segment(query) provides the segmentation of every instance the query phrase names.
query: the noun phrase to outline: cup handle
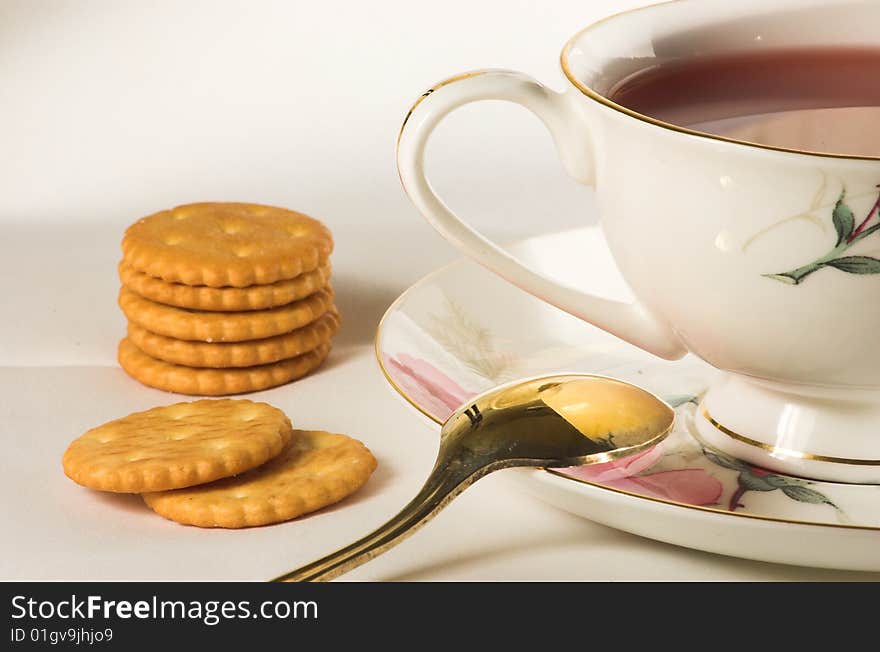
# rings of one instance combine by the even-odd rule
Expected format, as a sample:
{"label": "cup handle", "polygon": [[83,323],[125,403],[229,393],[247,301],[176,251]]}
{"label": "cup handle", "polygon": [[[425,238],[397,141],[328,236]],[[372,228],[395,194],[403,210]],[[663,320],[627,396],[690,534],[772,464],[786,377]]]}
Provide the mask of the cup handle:
{"label": "cup handle", "polygon": [[398,169],[404,189],[419,211],[444,237],[470,257],[513,284],[555,306],[662,358],[677,359],[687,353],[685,346],[670,326],[653,315],[640,303],[627,303],[605,299],[575,289],[542,276],[485,238],[454,214],[435,193],[425,175],[424,154],[428,139],[439,122],[455,108],[480,100],[503,100],[522,105],[536,115],[550,131],[566,168],[578,181],[592,183],[592,162],[588,151],[590,140],[582,116],[566,95],[551,90],[522,73],[504,70],[480,70],[456,76],[438,84],[424,93],[409,111],[401,128],[397,150]]}

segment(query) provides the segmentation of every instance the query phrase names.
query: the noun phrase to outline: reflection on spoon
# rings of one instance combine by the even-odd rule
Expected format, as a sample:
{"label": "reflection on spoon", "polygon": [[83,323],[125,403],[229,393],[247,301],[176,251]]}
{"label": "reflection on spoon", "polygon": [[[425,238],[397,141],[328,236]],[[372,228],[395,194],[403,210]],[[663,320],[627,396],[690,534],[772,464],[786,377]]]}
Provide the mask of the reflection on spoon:
{"label": "reflection on spoon", "polygon": [[660,442],[672,430],[674,411],[667,404],[643,389],[611,378],[581,374],[566,374],[519,381],[496,388],[474,398],[451,415],[442,427],[440,448],[434,468],[418,495],[387,523],[360,540],[330,555],[279,577],[274,581],[323,581],[332,579],[362,564],[392,547],[425,523],[475,481],[492,471],[512,467],[564,467],[608,461],[636,453]]}

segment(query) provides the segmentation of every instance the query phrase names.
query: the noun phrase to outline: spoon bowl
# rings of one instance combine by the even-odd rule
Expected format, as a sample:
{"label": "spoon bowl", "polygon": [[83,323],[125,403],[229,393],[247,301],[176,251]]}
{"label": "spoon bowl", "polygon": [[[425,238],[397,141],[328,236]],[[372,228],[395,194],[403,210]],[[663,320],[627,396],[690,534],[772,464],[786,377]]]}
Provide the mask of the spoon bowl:
{"label": "spoon bowl", "polygon": [[654,395],[636,386],[608,377],[584,374],[563,374],[517,381],[497,387],[473,398],[453,413],[443,425],[437,460],[425,484],[416,497],[388,522],[369,535],[334,553],[275,579],[274,581],[327,581],[358,566],[393,546],[425,523],[475,481],[493,471],[513,467],[562,467],[606,462],[637,453],[662,441],[671,430],[674,422],[674,410]]}

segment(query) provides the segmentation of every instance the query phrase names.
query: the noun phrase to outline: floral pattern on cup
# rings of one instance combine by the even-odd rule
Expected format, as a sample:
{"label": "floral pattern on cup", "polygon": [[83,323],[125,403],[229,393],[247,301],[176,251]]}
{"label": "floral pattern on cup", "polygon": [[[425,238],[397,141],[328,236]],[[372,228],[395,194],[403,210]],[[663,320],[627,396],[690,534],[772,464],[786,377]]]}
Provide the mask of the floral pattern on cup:
{"label": "floral pattern on cup", "polygon": [[[844,188],[834,206],[831,216],[836,235],[835,245],[829,252],[808,264],[783,273],[766,274],[767,277],[793,285],[799,285],[810,275],[824,268],[832,268],[846,273],[859,275],[880,274],[880,259],[863,255],[844,255],[851,247],[880,230],[880,190],[878,190],[876,199],[857,225],[854,210],[847,204],[846,189]],[[876,187],[880,189],[880,184]]]}

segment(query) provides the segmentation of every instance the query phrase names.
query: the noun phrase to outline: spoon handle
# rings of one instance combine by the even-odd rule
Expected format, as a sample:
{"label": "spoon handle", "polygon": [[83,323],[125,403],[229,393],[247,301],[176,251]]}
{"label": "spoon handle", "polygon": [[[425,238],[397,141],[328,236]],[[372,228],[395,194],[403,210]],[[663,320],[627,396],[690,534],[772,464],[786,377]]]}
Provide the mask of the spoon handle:
{"label": "spoon handle", "polygon": [[413,533],[437,514],[463,491],[477,480],[490,472],[509,465],[505,463],[479,465],[475,468],[470,464],[454,464],[437,465],[421,490],[399,513],[377,529],[359,540],[333,553],[274,579],[275,582],[307,582],[328,581],[363,564],[386,551]]}

